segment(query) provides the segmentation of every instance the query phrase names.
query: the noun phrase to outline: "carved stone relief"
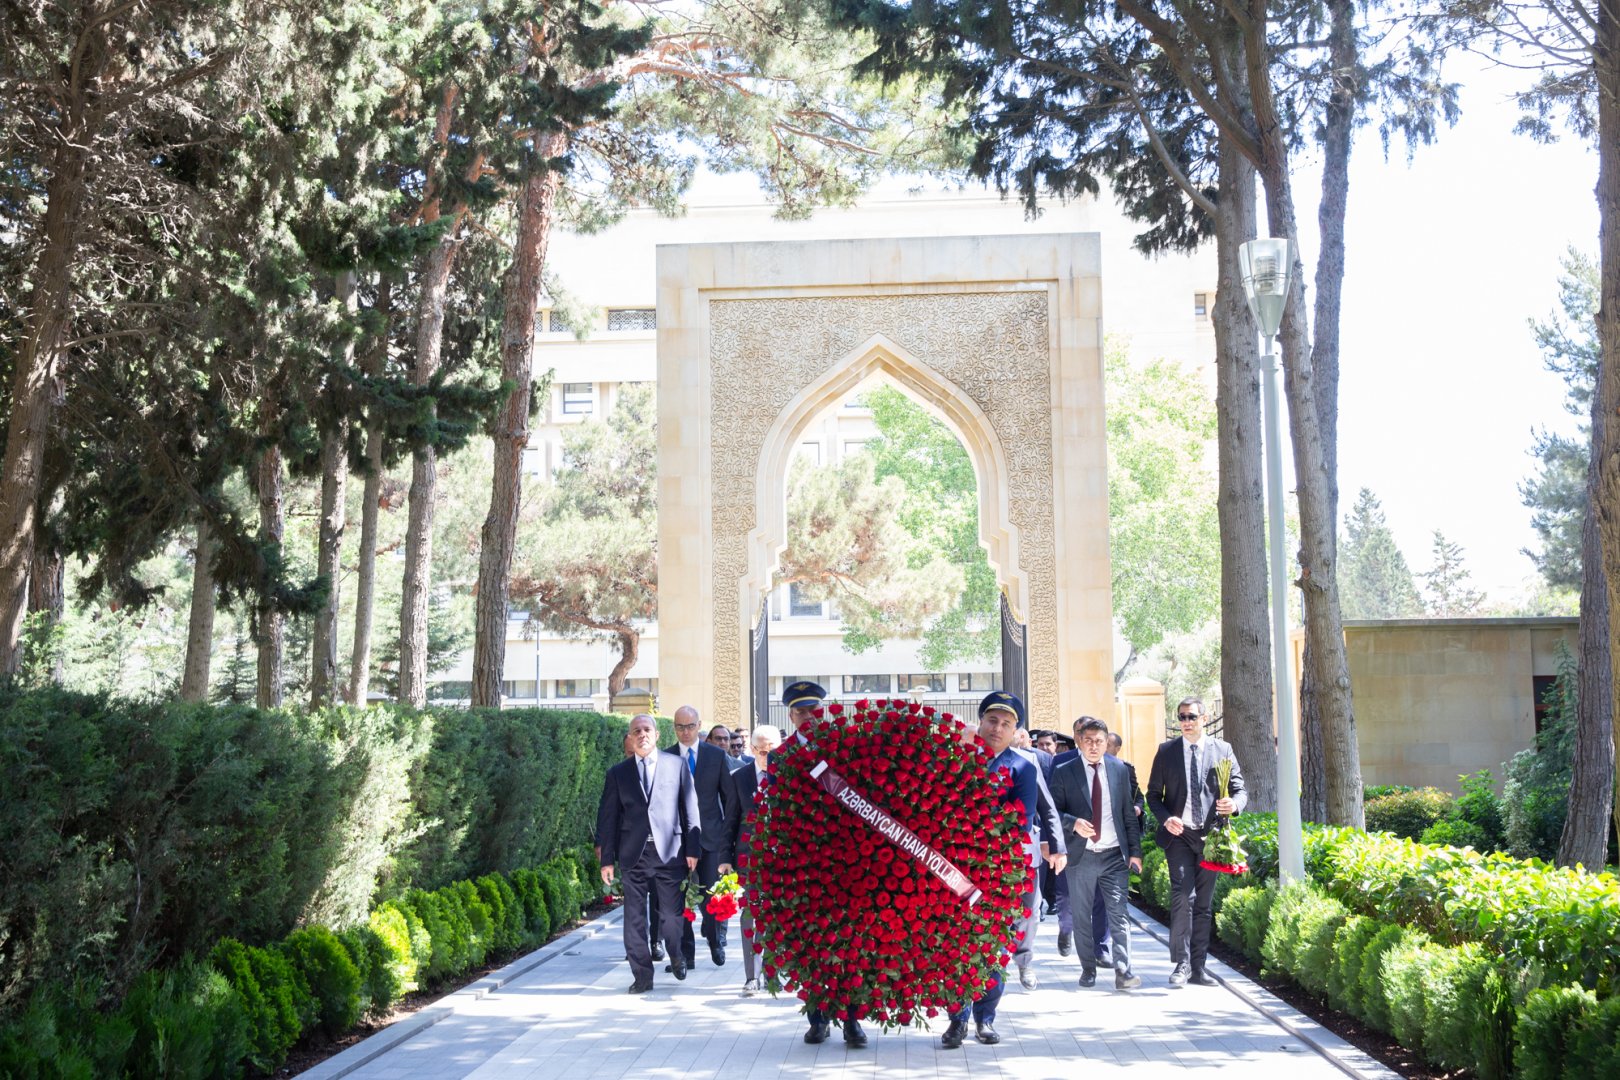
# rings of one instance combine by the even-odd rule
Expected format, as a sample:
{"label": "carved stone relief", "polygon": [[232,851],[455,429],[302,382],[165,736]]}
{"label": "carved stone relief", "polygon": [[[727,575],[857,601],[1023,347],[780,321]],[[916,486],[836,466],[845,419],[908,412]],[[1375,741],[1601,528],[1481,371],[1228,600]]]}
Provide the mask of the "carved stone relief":
{"label": "carved stone relief", "polygon": [[715,299],[709,302],[712,427],[711,433],[714,693],[717,704],[738,701],[744,684],[738,585],[748,571],[748,535],[755,526],[755,483],[765,437],[776,419],[800,391],[874,334],[886,335],[972,399],[988,419],[1006,455],[1009,519],[1020,535],[1020,570],[1027,580],[1031,722],[1036,726],[1058,726],[1058,653],[1050,336],[1048,293],[1044,290],[782,298]]}

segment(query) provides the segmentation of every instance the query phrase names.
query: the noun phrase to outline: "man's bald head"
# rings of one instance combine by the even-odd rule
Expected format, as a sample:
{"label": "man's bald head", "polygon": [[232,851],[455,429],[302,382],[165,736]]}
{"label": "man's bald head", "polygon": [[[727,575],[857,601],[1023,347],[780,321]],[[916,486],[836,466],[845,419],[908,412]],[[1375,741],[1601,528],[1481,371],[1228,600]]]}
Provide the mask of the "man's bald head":
{"label": "man's bald head", "polygon": [[695,747],[699,741],[701,724],[698,709],[689,705],[683,705],[676,710],[673,717],[677,741],[684,747]]}

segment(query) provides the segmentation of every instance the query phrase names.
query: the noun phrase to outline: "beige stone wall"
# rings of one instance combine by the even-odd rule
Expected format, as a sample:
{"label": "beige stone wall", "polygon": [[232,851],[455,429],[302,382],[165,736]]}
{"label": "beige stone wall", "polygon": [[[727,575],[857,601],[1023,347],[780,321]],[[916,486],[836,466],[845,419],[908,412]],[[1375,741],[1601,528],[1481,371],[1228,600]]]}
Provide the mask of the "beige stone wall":
{"label": "beige stone wall", "polygon": [[977,469],[982,539],[1015,610],[1029,625],[1032,723],[1053,728],[1085,704],[1113,699],[1098,245],[1095,235],[1056,235],[661,246],[658,261],[661,697],[666,704],[693,703],[716,722],[731,723],[746,715],[746,639],[785,540],[785,476],[795,443],[817,417],[875,374],[885,376],[933,409],[962,439]]}
{"label": "beige stone wall", "polygon": [[1409,620],[1349,623],[1345,630],[1364,780],[1369,784],[1429,785],[1457,792],[1458,776],[1489,767],[1501,782],[1501,764],[1534,743],[1534,677],[1556,675],[1556,644],[1562,639],[1573,652],[1577,642],[1577,621],[1572,618]]}

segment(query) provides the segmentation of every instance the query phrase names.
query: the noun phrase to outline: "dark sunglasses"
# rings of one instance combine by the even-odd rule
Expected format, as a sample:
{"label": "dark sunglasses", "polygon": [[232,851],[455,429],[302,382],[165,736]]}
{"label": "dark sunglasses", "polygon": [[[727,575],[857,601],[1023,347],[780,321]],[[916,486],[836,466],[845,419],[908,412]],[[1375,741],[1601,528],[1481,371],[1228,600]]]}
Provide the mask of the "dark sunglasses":
{"label": "dark sunglasses", "polygon": [[1182,714],[1178,713],[1177,716],[1178,721],[1184,722],[1189,721],[1196,721],[1202,718],[1197,714]]}

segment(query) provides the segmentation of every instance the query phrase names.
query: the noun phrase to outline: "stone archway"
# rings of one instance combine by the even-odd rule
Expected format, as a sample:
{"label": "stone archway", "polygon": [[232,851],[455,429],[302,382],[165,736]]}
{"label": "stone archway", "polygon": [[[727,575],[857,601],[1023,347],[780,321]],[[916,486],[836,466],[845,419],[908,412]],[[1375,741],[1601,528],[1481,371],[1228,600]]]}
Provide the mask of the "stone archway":
{"label": "stone archway", "polygon": [[798,436],[815,416],[879,371],[935,410],[961,436],[978,472],[982,538],[1016,614],[1028,624],[1031,719],[1039,726],[1058,726],[1082,712],[1110,714],[1113,700],[1098,252],[1094,234],[666,246],[659,249],[660,588],[660,696],[666,708],[689,702],[720,723],[747,716],[745,664],[750,630],[785,538],[784,498],[787,459]]}

